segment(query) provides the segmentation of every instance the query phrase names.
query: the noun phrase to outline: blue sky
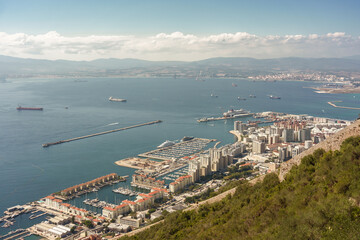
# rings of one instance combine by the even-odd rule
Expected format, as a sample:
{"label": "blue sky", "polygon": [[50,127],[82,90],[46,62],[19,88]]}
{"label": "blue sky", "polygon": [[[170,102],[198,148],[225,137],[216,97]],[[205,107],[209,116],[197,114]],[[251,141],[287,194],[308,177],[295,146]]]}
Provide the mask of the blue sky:
{"label": "blue sky", "polygon": [[171,32],[178,31],[195,34],[212,34],[226,32],[247,32],[260,35],[276,34],[280,35],[291,34],[309,34],[314,33],[321,34],[331,32],[343,32],[360,35],[360,0],[347,0],[303,0],[299,1],[293,0],[280,1],[275,0],[221,1],[186,0],[178,1],[165,0],[161,1],[149,0],[145,1],[125,0],[8,0],[1,0],[0,5],[0,30],[10,33],[20,32],[29,33],[41,33],[55,30],[64,35],[95,34],[152,34],[162,32]]}
{"label": "blue sky", "polygon": [[[196,36],[199,47],[209,37],[213,35],[245,33],[267,39],[268,36],[308,36],[313,33],[322,36],[339,32],[351,37],[351,46],[357,53],[360,30],[360,0],[354,0],[257,0],[242,1],[228,0],[219,1],[207,0],[158,1],[150,0],[144,1],[123,0],[0,0],[0,30],[9,45],[9,39],[19,39],[19,34],[23,34],[22,38],[26,38],[23,47],[41,39],[57,38],[57,44],[63,38],[67,38],[68,43],[82,37],[82,41],[87,44],[83,37],[96,36],[116,36],[117,46],[120,38],[126,36],[129,42],[129,36],[134,37],[140,43],[136,46],[146,45],[148,41],[152,41],[155,36],[162,33],[170,35],[180,31],[184,36],[191,35]],[[8,54],[22,56],[54,58],[44,52],[50,49],[42,50],[40,45],[32,46],[26,51],[21,53],[15,49],[10,52],[1,51],[1,38],[0,41],[0,54]],[[95,58],[101,56],[101,51],[91,56],[67,45],[63,50],[64,55],[59,55],[65,58],[82,59]],[[349,48],[349,39],[346,39],[346,52],[343,46],[328,56],[336,54],[346,55],[354,51]],[[258,57],[269,57],[272,53],[262,56],[257,53],[245,52],[240,51],[236,54]],[[153,52],[146,57],[150,59],[166,59],[166,55],[161,57]],[[209,56],[198,54],[191,57],[196,59]],[[131,55],[128,50],[127,54],[119,52],[118,57]],[[279,56],[285,56],[291,54],[291,48],[287,52]],[[134,54],[138,50],[134,45],[131,50]],[[35,36],[36,38],[29,41],[29,36]],[[182,55],[181,59],[191,58]],[[223,42],[229,41],[228,35]],[[325,52],[318,55],[326,56]],[[242,46],[249,44],[242,42]],[[169,39],[166,35],[162,37]],[[49,32],[53,34],[45,35]],[[139,52],[143,51],[139,47]],[[229,44],[233,43],[231,39]],[[298,54],[295,50],[294,54]]]}

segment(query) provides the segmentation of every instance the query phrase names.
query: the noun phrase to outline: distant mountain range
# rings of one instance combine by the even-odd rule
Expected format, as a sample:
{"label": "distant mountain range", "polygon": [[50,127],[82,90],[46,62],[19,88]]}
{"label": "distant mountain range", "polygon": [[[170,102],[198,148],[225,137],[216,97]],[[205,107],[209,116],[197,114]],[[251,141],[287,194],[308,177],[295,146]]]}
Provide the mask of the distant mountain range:
{"label": "distant mountain range", "polygon": [[139,75],[146,76],[158,76],[167,75],[190,76],[197,75],[201,71],[204,76],[211,76],[218,73],[222,73],[231,75],[236,73],[249,74],[260,74],[284,71],[344,71],[346,72],[359,71],[360,67],[360,56],[355,56],[344,58],[299,58],[295,57],[267,59],[243,58],[213,58],[197,61],[190,62],[174,61],[149,61],[137,59],[101,59],[90,61],[47,60],[29,59],[19,58],[0,55],[0,75],[11,77],[22,76],[56,75],[67,76],[95,76],[114,75],[135,76]]}

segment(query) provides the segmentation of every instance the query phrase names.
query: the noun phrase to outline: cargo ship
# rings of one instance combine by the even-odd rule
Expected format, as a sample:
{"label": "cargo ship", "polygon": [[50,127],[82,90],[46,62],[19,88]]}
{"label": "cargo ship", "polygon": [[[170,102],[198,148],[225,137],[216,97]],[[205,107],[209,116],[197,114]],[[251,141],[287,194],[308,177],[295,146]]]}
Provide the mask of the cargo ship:
{"label": "cargo ship", "polygon": [[37,110],[41,111],[44,109],[42,108],[38,108],[28,107],[24,107],[18,106],[16,109],[20,111],[21,110]]}
{"label": "cargo ship", "polygon": [[110,98],[109,96],[109,101],[120,102],[127,102],[127,100],[126,99],[114,98],[111,96]]}
{"label": "cargo ship", "polygon": [[280,99],[282,98],[277,96],[271,95],[268,97],[271,99]]}

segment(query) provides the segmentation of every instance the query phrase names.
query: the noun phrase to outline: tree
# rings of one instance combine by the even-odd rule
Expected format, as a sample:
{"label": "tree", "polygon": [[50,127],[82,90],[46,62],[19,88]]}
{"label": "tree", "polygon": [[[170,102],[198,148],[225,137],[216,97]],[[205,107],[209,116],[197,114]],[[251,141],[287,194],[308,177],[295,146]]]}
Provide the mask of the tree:
{"label": "tree", "polygon": [[156,211],[156,209],[152,208],[148,210],[149,215],[150,214]]}
{"label": "tree", "polygon": [[84,220],[83,219],[82,224],[89,228],[93,228],[94,226],[92,222],[93,221],[88,220]]}

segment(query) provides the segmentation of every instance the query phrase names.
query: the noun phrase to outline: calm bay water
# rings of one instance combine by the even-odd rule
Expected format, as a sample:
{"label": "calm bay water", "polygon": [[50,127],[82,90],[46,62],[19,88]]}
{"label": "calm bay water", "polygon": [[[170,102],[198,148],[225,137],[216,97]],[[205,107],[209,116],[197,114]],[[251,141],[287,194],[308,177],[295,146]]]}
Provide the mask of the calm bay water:
{"label": "calm bay water", "polygon": [[[315,85],[308,82],[254,82],[243,80],[212,79],[201,82],[190,79],[123,79],[97,78],[95,79],[85,79],[81,82],[70,79],[21,79],[0,85],[0,212],[13,205],[26,203],[73,185],[113,172],[123,175],[131,175],[135,170],[117,166],[113,163],[117,160],[136,155],[152,149],[166,140],[175,140],[187,136],[215,138],[225,143],[230,143],[235,139],[227,132],[233,128],[233,121],[222,121],[197,124],[196,119],[207,116],[218,116],[229,109],[242,108],[255,112],[266,111],[275,111],[299,114],[304,113],[315,116],[354,120],[360,111],[334,108],[327,104],[328,101],[343,100],[342,106],[359,106],[360,94],[317,94],[307,87]],[[41,144],[142,123],[162,119],[163,123],[95,137],[54,146],[43,149]],[[19,104],[25,107],[43,107],[45,111],[18,111],[14,108]],[[110,96],[128,99],[127,103],[108,102]],[[266,96],[271,94],[281,96],[282,100],[271,100]],[[246,97],[247,101],[238,101],[237,96]],[[210,98],[211,93],[220,96],[217,98]],[[248,94],[255,94],[256,98],[248,98]],[[239,87],[232,87],[234,81]]]}

